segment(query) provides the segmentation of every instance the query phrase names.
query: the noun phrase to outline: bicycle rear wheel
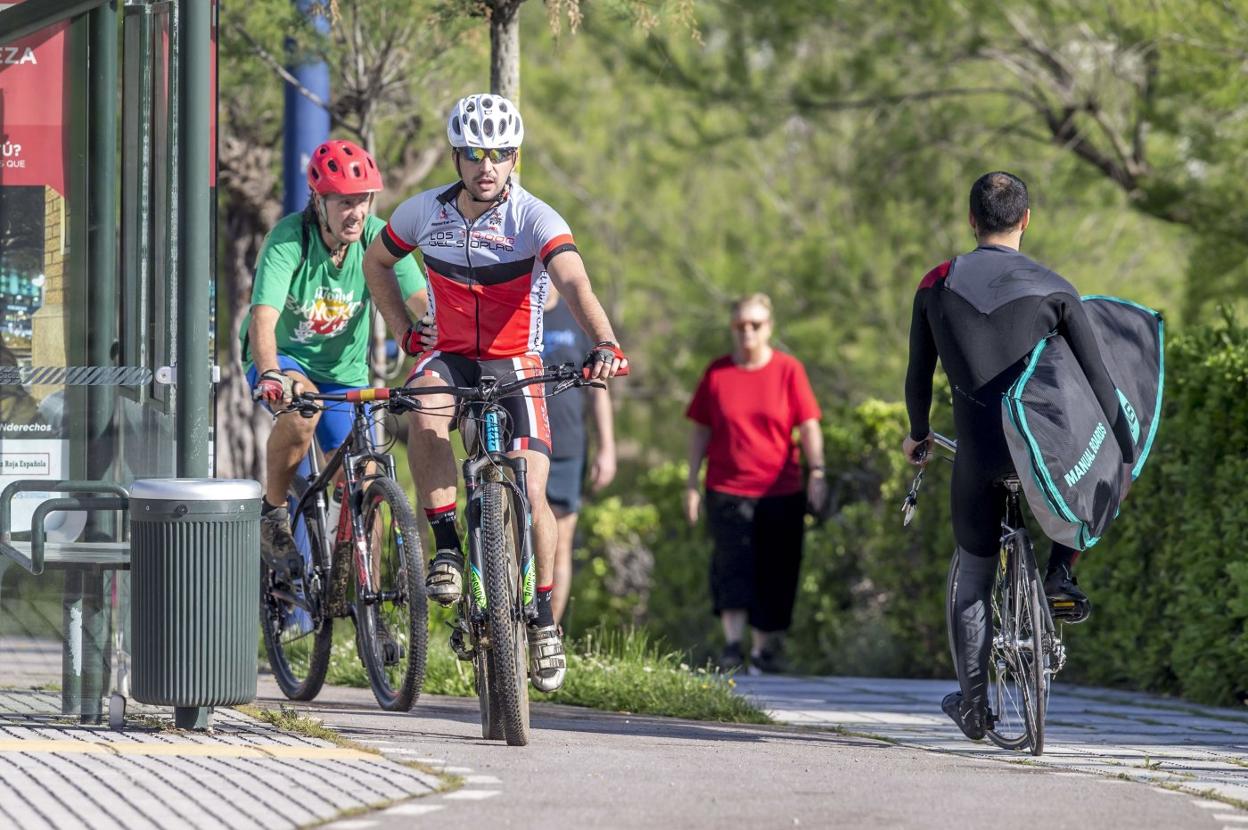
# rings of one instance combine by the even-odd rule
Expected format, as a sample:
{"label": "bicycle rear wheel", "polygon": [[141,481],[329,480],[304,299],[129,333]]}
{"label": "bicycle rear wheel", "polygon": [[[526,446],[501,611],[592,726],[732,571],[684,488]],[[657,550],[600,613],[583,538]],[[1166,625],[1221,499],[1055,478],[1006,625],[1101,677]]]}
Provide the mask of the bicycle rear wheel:
{"label": "bicycle rear wheel", "polygon": [[[291,513],[291,530],[297,546],[304,555],[305,575],[297,589],[317,612],[313,613],[273,594],[276,585],[273,571],[261,562],[260,622],[266,654],[276,682],[288,699],[304,701],[314,699],[323,685],[328,668],[332,643],[332,618],[324,613],[322,574],[327,574],[329,569],[329,552],[325,534],[315,502],[310,502],[301,513]],[[292,483],[289,503],[292,509],[307,484],[297,479]]]}
{"label": "bicycle rear wheel", "polygon": [[1041,684],[1045,682],[1041,608],[1035,589],[1034,567],[1027,567],[1026,545],[1016,537],[1003,547],[992,595],[994,635],[990,658],[990,699],[995,721],[987,736],[1000,748],[1015,750],[1029,748],[1037,756],[1043,749],[1043,715],[1040,709]]}
{"label": "bicycle rear wheel", "polygon": [[527,637],[523,613],[518,556],[518,535],[523,525],[504,484],[494,481],[481,484],[481,539],[490,645],[489,649],[491,705],[496,707],[508,745],[527,745],[530,735],[528,684]]}
{"label": "bicycle rear wheel", "polygon": [[423,560],[415,517],[403,492],[395,482],[387,478],[377,478],[370,481],[364,494],[363,523],[373,583],[369,589],[376,599],[367,602],[358,585],[356,592],[356,622],[360,655],[365,665],[373,692],[381,708],[388,711],[407,711],[413,706],[422,688],[427,658],[427,602],[424,590]]}

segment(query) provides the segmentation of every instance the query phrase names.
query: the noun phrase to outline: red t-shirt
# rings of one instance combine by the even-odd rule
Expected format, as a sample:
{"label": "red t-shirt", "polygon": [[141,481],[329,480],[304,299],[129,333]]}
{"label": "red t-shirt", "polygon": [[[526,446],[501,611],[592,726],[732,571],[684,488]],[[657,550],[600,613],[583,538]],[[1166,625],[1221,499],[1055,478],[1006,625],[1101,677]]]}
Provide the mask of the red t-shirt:
{"label": "red t-shirt", "polygon": [[804,489],[793,431],[801,422],[820,418],[821,414],[803,365],[790,355],[775,350],[770,361],[761,368],[750,370],[737,366],[729,355],[711,363],[701,379],[686,413],[687,418],[710,428],[711,436],[707,451],[707,489],[751,498],[791,494]]}

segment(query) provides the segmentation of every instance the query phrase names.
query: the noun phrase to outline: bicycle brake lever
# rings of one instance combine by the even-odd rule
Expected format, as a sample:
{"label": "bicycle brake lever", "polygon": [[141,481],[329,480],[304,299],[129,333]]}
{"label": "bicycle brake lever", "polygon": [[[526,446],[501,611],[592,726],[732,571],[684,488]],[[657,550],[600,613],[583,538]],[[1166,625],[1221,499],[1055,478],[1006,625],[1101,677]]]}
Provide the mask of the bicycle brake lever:
{"label": "bicycle brake lever", "polygon": [[912,521],[917,507],[918,497],[918,493],[922,483],[924,473],[924,469],[920,469],[909,490],[903,502],[902,508],[903,516],[903,527],[907,527]]}

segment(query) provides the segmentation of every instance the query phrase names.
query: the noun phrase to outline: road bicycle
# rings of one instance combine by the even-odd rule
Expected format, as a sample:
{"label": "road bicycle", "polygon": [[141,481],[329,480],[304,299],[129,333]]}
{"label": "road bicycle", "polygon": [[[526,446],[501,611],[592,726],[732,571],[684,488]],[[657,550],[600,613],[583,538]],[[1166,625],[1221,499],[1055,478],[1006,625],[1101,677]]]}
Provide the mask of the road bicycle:
{"label": "road bicycle", "polygon": [[[1066,655],[1059,628],[1055,624],[1034,557],[1033,545],[1024,524],[1021,508],[1021,485],[1016,475],[1007,476],[998,483],[1006,489],[1006,507],[1001,526],[1001,543],[997,569],[991,593],[993,632],[989,663],[989,740],[1005,750],[1028,750],[1037,757],[1043,753],[1046,714],[1052,678],[1064,667]],[[959,554],[956,548],[949,566],[945,607],[948,640],[954,665],[958,667],[954,622],[954,598],[956,594]],[[913,517],[926,468],[920,468],[903,504],[904,524],[908,525]],[[956,442],[936,433],[933,443],[951,456],[956,454]]]}
{"label": "road bicycle", "polygon": [[491,740],[505,739],[509,745],[527,745],[530,735],[528,688],[529,657],[526,625],[536,617],[536,577],[530,504],[527,494],[527,461],[505,454],[510,440],[509,416],[500,401],[532,385],[550,384],[545,396],[552,397],[574,387],[606,385],[583,377],[582,370],[569,363],[513,378],[481,377],[476,387],[437,386],[384,390],[392,400],[404,401],[396,409],[423,409],[419,396],[450,395],[457,399],[455,417],[468,457],[461,464],[465,488],[468,555],[462,598],[456,603],[449,644],[460,660],[472,662],[481,712],[482,736]]}
{"label": "road bicycle", "polygon": [[354,408],[350,435],[322,467],[315,439],[304,469],[292,479],[288,500],[292,534],[306,562],[301,575],[290,585],[262,564],[260,613],[264,644],[276,682],[288,699],[309,701],[319,693],[329,668],[335,618],[351,617],[355,626],[357,651],[379,705],[389,711],[408,711],[420,695],[426,665],[427,615],[422,551],[415,515],[395,476],[394,459],[374,437],[374,419],[393,407],[384,389],[358,389],[336,394],[302,393],[276,417],[312,417],[328,407],[349,404]]}

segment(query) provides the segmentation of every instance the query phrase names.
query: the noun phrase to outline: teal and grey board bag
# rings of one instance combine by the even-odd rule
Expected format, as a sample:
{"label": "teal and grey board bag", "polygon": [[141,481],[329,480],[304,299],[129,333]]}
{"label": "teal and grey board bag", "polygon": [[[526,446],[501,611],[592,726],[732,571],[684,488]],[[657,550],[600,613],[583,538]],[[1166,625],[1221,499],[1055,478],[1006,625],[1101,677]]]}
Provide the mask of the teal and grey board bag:
{"label": "teal and grey board bag", "polygon": [[[1121,501],[1120,478],[1123,458],[1108,421],[1070,347],[1060,334],[1051,334],[1035,346],[1026,367],[1002,400],[1005,436],[1028,503],[1045,534],[1052,540],[1083,551],[1097,542],[1117,513]],[[1115,385],[1135,443],[1133,478],[1138,477],[1148,456],[1160,418],[1164,372],[1164,325],[1160,313],[1128,301],[1104,296],[1083,297],[1083,306],[1096,334],[1105,365]]]}

